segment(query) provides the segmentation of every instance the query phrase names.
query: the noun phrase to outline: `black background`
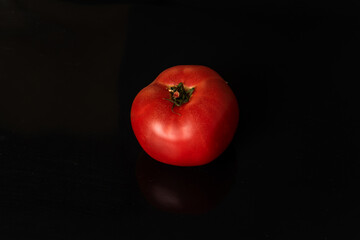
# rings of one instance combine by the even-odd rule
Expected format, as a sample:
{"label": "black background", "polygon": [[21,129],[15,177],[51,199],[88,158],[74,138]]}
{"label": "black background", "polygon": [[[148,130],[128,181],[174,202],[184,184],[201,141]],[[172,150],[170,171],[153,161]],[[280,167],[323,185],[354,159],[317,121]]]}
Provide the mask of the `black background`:
{"label": "black background", "polygon": [[[273,1],[247,1],[236,4],[230,1],[215,3],[204,1],[145,1],[141,2],[105,1],[16,1],[0,1],[0,234],[3,239],[133,239],[196,239],[212,237],[228,239],[358,239],[359,195],[359,159],[359,90],[355,87],[359,77],[359,9],[357,3],[333,3]],[[135,95],[165,69],[178,64],[197,64],[209,66],[223,76],[237,96],[240,108],[239,127],[232,143],[220,158],[203,167],[179,168],[158,163],[146,156],[133,135],[130,123],[130,108]]]}

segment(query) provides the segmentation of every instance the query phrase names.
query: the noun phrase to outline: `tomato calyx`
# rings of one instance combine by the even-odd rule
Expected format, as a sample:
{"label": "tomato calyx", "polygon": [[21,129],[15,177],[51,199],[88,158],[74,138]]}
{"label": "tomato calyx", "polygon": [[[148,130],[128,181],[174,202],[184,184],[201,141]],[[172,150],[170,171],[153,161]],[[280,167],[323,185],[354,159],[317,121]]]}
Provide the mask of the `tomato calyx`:
{"label": "tomato calyx", "polygon": [[[168,90],[170,94],[170,98],[169,99],[163,98],[173,103],[172,109],[170,110],[175,113],[173,109],[174,109],[175,106],[179,106],[178,107],[188,102],[189,102],[190,98],[193,93],[195,89],[194,87],[192,88],[185,88],[182,82],[179,83],[179,84],[175,86],[171,86]],[[179,115],[181,114],[176,113]]]}

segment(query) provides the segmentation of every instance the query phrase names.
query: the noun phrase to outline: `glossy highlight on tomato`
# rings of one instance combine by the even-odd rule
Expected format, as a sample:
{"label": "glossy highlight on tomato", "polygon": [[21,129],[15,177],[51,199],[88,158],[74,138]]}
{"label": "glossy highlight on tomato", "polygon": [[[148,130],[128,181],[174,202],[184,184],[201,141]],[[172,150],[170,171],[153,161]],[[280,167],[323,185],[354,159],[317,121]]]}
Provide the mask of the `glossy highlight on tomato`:
{"label": "glossy highlight on tomato", "polygon": [[199,65],[178,65],[165,70],[151,83],[137,94],[133,102],[131,110],[131,122],[134,133],[142,148],[153,158],[164,163],[179,166],[195,166],[207,164],[217,158],[229,145],[235,133],[238,124],[239,114],[238,104],[234,94],[228,85],[218,73],[208,67]]}

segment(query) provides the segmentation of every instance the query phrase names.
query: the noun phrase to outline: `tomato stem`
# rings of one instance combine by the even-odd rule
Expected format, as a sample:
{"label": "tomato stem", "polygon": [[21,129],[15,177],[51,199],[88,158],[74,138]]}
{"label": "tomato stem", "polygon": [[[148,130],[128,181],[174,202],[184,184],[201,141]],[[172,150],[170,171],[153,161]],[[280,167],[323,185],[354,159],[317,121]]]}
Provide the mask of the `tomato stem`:
{"label": "tomato stem", "polygon": [[181,81],[178,85],[170,87],[169,89],[170,97],[169,99],[163,98],[173,103],[172,110],[172,112],[176,113],[173,110],[175,106],[179,106],[178,107],[188,102],[189,102],[190,98],[193,93],[195,89],[195,88],[186,89],[183,84]]}

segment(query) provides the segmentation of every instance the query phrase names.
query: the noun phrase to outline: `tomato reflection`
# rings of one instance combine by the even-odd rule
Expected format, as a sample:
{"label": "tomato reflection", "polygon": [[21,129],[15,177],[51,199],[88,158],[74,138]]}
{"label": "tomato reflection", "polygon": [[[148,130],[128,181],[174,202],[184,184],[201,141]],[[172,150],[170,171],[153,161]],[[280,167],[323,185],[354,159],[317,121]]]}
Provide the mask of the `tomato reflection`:
{"label": "tomato reflection", "polygon": [[224,198],[229,191],[235,177],[236,166],[235,155],[234,151],[230,148],[223,153],[218,159],[211,163],[203,166],[193,167],[178,167],[164,164],[154,160],[144,152],[141,153],[136,164],[136,175],[140,189],[144,196],[150,204],[159,209],[167,212],[183,214],[192,214],[196,215],[205,213],[216,207]]}

